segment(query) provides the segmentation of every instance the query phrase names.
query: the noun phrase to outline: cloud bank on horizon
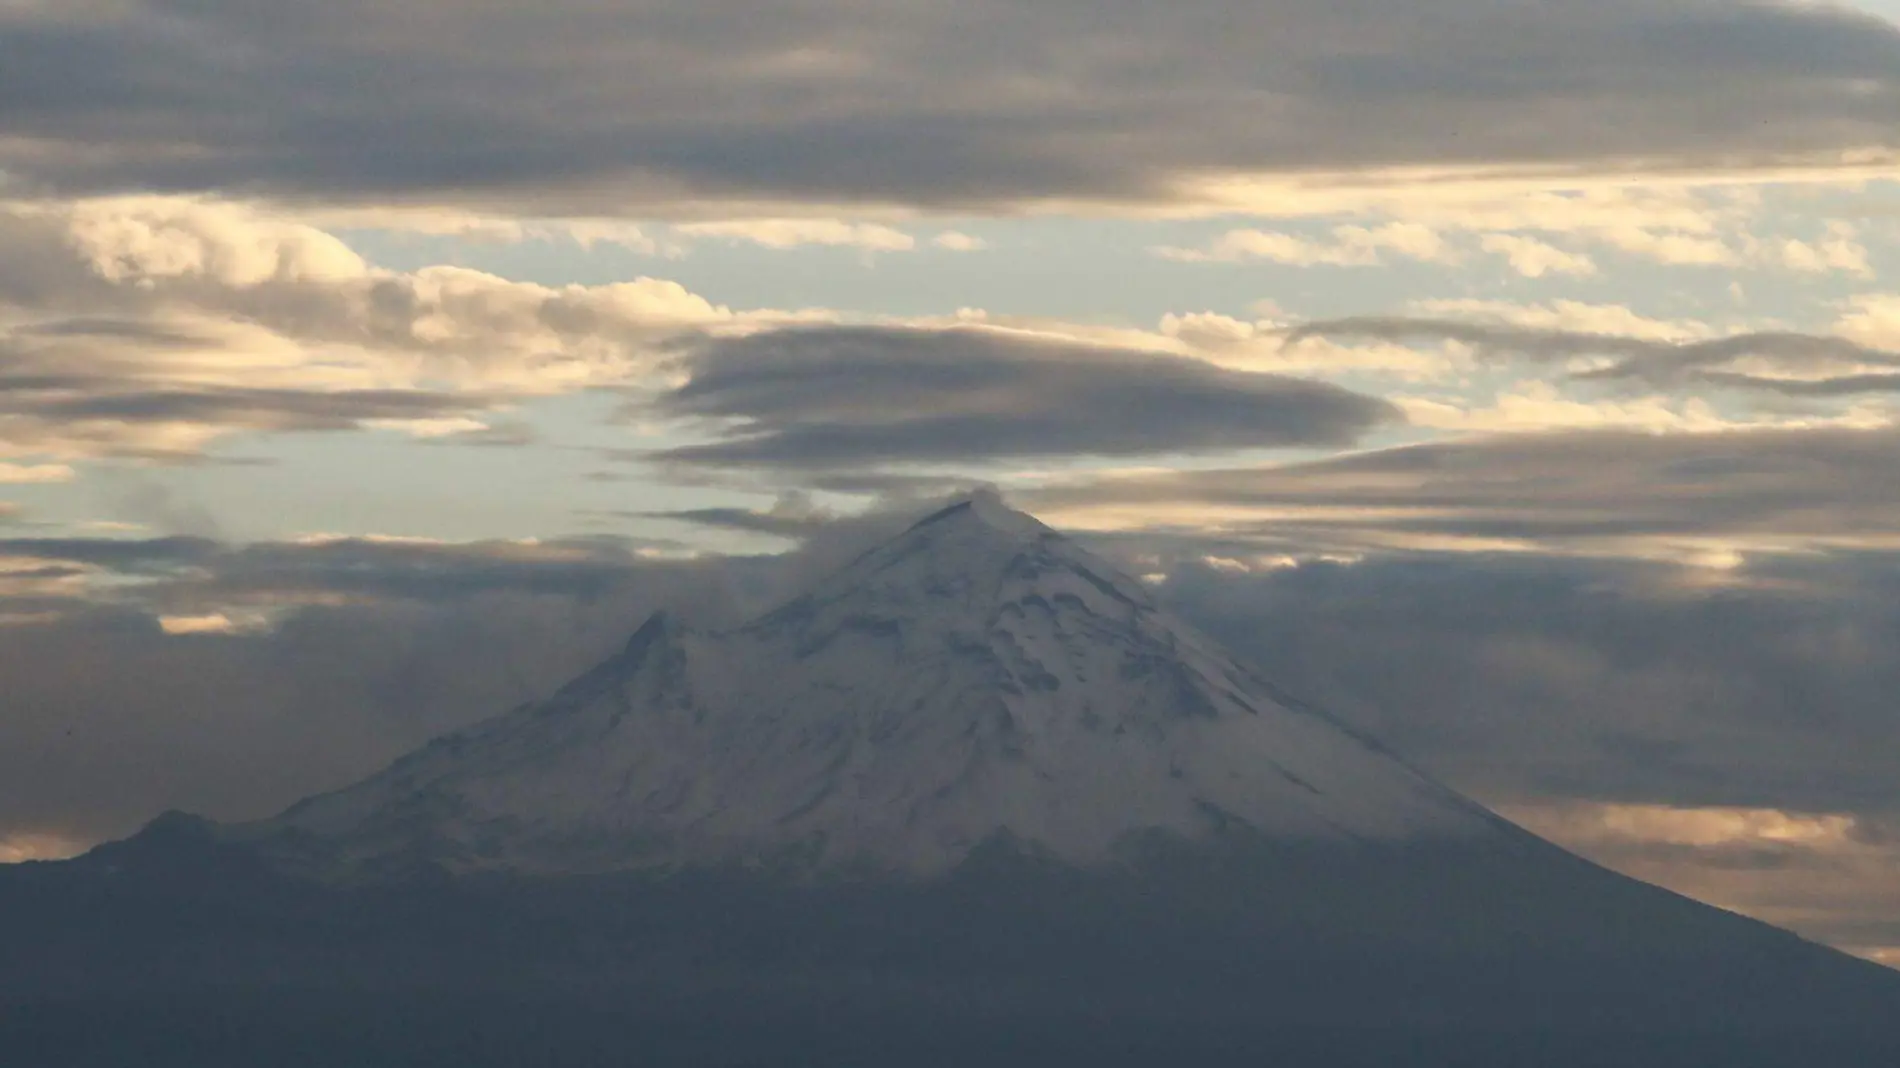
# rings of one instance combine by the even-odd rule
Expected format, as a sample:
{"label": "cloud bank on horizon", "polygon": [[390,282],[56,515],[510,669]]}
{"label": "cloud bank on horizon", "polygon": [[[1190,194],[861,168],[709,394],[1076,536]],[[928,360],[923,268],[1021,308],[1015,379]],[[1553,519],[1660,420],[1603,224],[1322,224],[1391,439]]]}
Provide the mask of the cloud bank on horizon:
{"label": "cloud bank on horizon", "polygon": [[635,0],[553,0],[531,15],[451,0],[286,5],[237,0],[0,1],[0,678],[0,861],[50,854],[127,830],[167,806],[245,817],[356,776],[414,742],[542,693],[662,604],[720,619],[759,606],[923,500],[981,482],[1120,558],[1216,635],[1487,802],[1611,862],[1869,953],[1899,958],[1895,684],[1900,531],[1900,29],[1890,8],[1760,0],[1185,0],[1163,3]]}

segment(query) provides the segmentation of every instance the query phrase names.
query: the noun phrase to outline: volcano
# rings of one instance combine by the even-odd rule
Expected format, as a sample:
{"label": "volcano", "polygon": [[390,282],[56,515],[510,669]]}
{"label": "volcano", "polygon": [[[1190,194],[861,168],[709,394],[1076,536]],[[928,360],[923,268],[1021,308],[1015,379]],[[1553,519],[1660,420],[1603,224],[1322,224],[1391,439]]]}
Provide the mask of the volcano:
{"label": "volcano", "polygon": [[563,872],[795,863],[817,879],[840,873],[929,876],[953,869],[984,843],[1005,840],[1041,856],[1081,866],[1100,864],[1141,838],[1164,835],[1197,842],[1228,828],[1299,842],[1474,840],[1500,834],[1497,821],[1342,725],[1278,692],[1154,603],[1143,587],[1040,523],[981,495],[929,517],[776,611],[730,632],[695,634],[659,615],[642,626],[621,654],[544,702],[439,741],[360,785],[303,803],[250,833],[292,849],[301,843],[324,869],[370,873],[435,865],[456,873],[490,869]]}
{"label": "volcano", "polygon": [[1598,868],[1512,826],[1239,663],[1156,602],[1147,588],[1033,519],[982,493],[931,514],[769,614],[727,631],[697,631],[656,615],[616,655],[547,699],[435,741],[367,779],[253,824],[218,825],[177,813],[74,861],[0,872],[0,1048],[58,1065],[944,1064],[1645,1065],[1892,1064],[1900,1049],[1900,975]]}

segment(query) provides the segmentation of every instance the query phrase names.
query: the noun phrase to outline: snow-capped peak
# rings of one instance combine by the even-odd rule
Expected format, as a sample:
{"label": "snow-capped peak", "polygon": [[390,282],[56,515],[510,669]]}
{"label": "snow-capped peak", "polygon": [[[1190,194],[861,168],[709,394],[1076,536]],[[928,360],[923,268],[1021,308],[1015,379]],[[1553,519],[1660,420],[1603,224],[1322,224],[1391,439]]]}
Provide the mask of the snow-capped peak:
{"label": "snow-capped peak", "polygon": [[917,521],[910,529],[914,530],[943,523],[970,522],[978,523],[1000,534],[1012,536],[1038,536],[1055,532],[1034,517],[1009,507],[994,489],[980,488]]}
{"label": "snow-capped peak", "polygon": [[695,633],[656,616],[640,628],[622,653],[541,703],[434,743],[357,786],[297,806],[269,826],[325,842],[348,864],[421,857],[453,868],[518,867],[561,871],[779,861],[789,856],[816,867],[926,874],[953,866],[979,844],[998,835],[1075,864],[1105,861],[1134,836],[1157,833],[1199,838],[1237,827],[1284,839],[1484,834],[1495,826],[1485,812],[1414,772],[1357,733],[1283,695],[1156,604],[1147,589],[1057,533],[985,492],[936,511],[769,614],[725,633]]}

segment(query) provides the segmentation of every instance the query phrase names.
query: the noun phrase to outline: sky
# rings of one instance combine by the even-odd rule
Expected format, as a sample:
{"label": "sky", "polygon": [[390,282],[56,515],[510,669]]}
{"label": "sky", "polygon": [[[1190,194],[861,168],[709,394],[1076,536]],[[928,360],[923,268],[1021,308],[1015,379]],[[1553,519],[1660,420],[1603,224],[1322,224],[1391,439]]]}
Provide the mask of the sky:
{"label": "sky", "polygon": [[663,606],[713,626],[758,610],[922,502],[981,484],[1125,564],[1198,625],[1470,795],[1604,863],[1881,960],[1900,951],[1900,225],[1900,4],[1705,0],[963,0],[787,0],[548,0],[530,7],[429,0],[0,0],[0,861],[69,854],[175,807],[242,820],[349,781],[430,737],[549,691]]}

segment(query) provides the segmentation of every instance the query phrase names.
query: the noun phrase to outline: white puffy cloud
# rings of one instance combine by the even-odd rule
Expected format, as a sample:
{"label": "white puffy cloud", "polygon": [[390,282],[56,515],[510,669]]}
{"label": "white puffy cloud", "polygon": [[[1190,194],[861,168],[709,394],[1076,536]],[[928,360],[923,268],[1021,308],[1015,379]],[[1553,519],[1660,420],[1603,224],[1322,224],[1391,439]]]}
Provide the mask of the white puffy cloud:
{"label": "white puffy cloud", "polygon": [[1787,238],[1764,242],[1760,255],[1792,271],[1814,274],[1838,272],[1871,278],[1874,273],[1866,246],[1860,242],[1857,230],[1850,224],[1833,219],[1827,225],[1825,235],[1813,242]]}
{"label": "white puffy cloud", "polygon": [[1503,257],[1516,272],[1528,278],[1541,278],[1550,274],[1557,274],[1581,277],[1597,274],[1597,266],[1589,256],[1566,251],[1547,242],[1517,234],[1500,233],[1484,235],[1479,246],[1486,252]]}
{"label": "white puffy cloud", "polygon": [[202,280],[227,287],[248,288],[268,283],[335,283],[364,277],[370,270],[364,260],[340,240],[322,230],[241,207],[186,197],[121,197],[64,203],[20,204],[10,208],[17,218],[42,218],[62,228],[67,245],[92,274],[108,282],[148,286],[180,279]]}
{"label": "white puffy cloud", "polygon": [[1900,294],[1864,294],[1850,299],[1835,325],[1836,331],[1844,336],[1871,347],[1900,350]]}

